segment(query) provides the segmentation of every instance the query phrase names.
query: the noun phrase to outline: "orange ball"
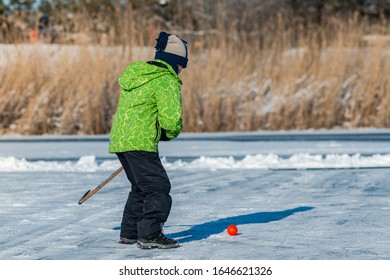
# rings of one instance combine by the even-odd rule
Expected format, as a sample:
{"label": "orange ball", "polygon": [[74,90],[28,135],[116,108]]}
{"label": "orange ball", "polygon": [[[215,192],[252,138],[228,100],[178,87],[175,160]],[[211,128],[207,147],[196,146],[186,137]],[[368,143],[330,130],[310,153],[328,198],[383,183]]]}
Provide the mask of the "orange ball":
{"label": "orange ball", "polygon": [[238,231],[238,227],[237,229],[236,225],[232,224],[227,227],[227,232],[230,236],[234,236],[237,235]]}

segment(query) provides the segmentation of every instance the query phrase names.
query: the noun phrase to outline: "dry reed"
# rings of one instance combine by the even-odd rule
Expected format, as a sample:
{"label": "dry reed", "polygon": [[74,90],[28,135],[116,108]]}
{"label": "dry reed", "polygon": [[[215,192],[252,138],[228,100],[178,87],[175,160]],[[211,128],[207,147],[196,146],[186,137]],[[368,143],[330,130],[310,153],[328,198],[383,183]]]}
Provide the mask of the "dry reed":
{"label": "dry reed", "polygon": [[[382,41],[368,44],[363,39],[364,35],[371,34],[375,29],[359,17],[346,20],[331,19],[321,27],[290,26],[281,18],[270,27],[264,27],[260,36],[234,32],[231,26],[219,27],[214,35],[205,36],[202,42],[191,42],[189,67],[182,73],[183,85],[184,126],[186,132],[215,131],[238,131],[303,129],[375,127],[390,127],[390,95],[389,91],[390,77],[390,46]],[[153,49],[140,47],[146,44],[145,36],[134,35],[123,40],[129,43],[127,47],[104,47],[96,45],[22,45],[8,46],[8,52],[2,54],[6,59],[0,65],[0,129],[2,133],[41,134],[104,134],[109,132],[119,93],[118,76],[132,61],[153,58]],[[144,22],[126,22],[126,34],[133,34]],[[388,23],[382,23],[383,35],[388,33]]]}

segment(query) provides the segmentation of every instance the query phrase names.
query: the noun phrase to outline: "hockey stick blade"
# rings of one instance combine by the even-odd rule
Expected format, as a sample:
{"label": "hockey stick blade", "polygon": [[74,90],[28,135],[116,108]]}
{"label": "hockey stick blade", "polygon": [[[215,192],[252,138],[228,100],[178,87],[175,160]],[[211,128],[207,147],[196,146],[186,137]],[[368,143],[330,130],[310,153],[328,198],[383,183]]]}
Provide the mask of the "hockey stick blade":
{"label": "hockey stick blade", "polygon": [[78,202],[79,206],[80,205],[82,204],[85,197],[89,194],[91,190],[88,190],[80,199]]}
{"label": "hockey stick blade", "polygon": [[96,193],[102,188],[116,176],[123,170],[123,167],[121,167],[112,174],[104,181],[101,184],[91,191],[92,190],[88,190],[81,198],[78,202],[79,206],[80,205]]}

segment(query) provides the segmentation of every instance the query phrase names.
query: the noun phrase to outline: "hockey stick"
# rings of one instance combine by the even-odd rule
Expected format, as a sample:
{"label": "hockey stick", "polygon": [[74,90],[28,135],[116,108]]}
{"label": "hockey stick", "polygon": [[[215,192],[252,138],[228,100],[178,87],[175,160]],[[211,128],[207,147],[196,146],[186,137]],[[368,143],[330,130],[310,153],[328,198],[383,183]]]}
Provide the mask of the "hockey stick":
{"label": "hockey stick", "polygon": [[96,193],[102,188],[115,177],[123,170],[123,167],[121,167],[117,170],[104,181],[94,189],[92,191],[90,190],[87,191],[81,198],[78,203],[80,205]]}

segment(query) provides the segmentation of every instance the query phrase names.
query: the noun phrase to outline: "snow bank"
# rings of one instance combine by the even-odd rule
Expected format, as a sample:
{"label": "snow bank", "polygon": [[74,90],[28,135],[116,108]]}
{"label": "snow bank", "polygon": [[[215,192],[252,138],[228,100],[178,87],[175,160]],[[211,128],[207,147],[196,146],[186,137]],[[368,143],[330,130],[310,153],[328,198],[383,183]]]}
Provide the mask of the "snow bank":
{"label": "snow bank", "polygon": [[184,162],[180,160],[170,163],[166,161],[163,161],[167,169],[198,169],[202,168],[211,169],[326,169],[349,168],[379,168],[390,167],[390,154],[382,155],[362,156],[358,154],[353,155],[343,154],[315,155],[307,154],[296,154],[286,158],[273,154],[259,154],[257,155],[248,155],[239,160],[232,157],[220,157],[216,158],[210,157],[201,157],[190,162]]}
{"label": "snow bank", "polygon": [[119,167],[118,162],[114,161],[106,161],[98,165],[98,163],[95,156],[83,156],[77,161],[29,161],[25,159],[20,159],[13,157],[0,157],[0,172],[65,172],[94,172],[108,170],[112,170]]}
{"label": "snow bank", "polygon": [[[247,155],[243,158],[227,157],[201,157],[188,161],[180,159],[178,160],[171,160],[166,158],[162,158],[162,162],[168,170],[189,169],[207,169],[211,170],[226,169],[327,169],[350,168],[390,168],[390,154],[363,156],[359,154],[347,155],[349,154],[331,154],[323,155],[301,154],[295,154],[288,157],[284,157],[273,154],[260,154],[256,155]],[[49,160],[41,161],[30,161],[13,157],[0,157],[0,172],[88,172],[111,171],[115,170],[120,167],[118,160],[107,160],[101,161],[97,160],[95,156],[84,156],[76,161],[53,161]]]}

